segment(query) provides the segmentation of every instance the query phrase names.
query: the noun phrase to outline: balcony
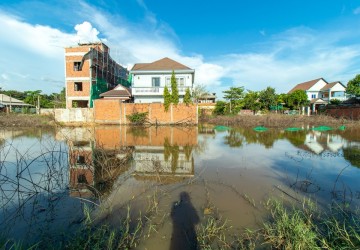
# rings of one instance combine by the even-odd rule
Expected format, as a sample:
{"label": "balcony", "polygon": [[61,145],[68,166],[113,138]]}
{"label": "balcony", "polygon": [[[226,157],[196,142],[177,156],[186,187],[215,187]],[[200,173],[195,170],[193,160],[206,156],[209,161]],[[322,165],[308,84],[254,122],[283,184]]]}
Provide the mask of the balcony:
{"label": "balcony", "polygon": [[327,97],[320,98],[323,100],[327,102],[329,102],[329,100],[336,99],[342,101],[344,101],[348,99],[348,97],[344,96],[337,96],[333,97],[330,97],[330,99]]}
{"label": "balcony", "polygon": [[[132,87],[132,95],[136,95],[136,96],[140,95],[147,96],[152,95],[154,96],[163,95],[164,89],[164,87]],[[178,89],[179,95],[184,95],[186,90],[186,87],[179,87]],[[171,88],[168,88],[168,89],[171,94]]]}

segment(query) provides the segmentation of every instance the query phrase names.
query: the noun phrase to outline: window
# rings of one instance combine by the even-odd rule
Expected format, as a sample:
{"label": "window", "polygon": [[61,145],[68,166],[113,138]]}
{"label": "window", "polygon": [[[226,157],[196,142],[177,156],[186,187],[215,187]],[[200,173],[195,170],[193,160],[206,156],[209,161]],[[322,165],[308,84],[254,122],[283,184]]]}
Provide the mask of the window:
{"label": "window", "polygon": [[316,94],[312,94],[311,97],[313,99],[317,98],[316,97]]}
{"label": "window", "polygon": [[153,77],[152,80],[152,87],[160,87],[160,77]]}
{"label": "window", "polygon": [[77,91],[82,91],[82,82],[75,82],[74,85],[74,90]]}
{"label": "window", "polygon": [[184,85],[184,81],[185,83],[184,78],[178,78],[176,79],[177,81],[178,86],[183,87]]}
{"label": "window", "polygon": [[75,71],[81,71],[81,62],[74,62],[74,68],[73,66],[74,70]]}
{"label": "window", "polygon": [[[185,78],[183,77],[179,77],[181,78],[176,78],[177,85],[180,87],[184,87],[185,83]],[[171,77],[167,77],[166,80],[166,86],[170,87],[171,85]]]}

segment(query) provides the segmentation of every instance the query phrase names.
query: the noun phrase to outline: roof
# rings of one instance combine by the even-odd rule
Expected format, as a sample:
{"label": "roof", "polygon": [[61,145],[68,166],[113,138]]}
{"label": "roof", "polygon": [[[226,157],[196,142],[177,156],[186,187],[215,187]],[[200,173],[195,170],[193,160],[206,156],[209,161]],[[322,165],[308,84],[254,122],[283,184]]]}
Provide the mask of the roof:
{"label": "roof", "polygon": [[186,66],[167,57],[158,60],[151,63],[136,63],[131,70],[132,71],[144,71],[163,70],[190,70],[192,69]]}
{"label": "roof", "polygon": [[112,90],[105,92],[99,95],[102,97],[131,97],[131,93],[130,89],[127,88],[119,84]]}
{"label": "roof", "polygon": [[339,83],[340,84],[345,88],[347,88],[339,81],[335,82],[333,82],[328,84],[324,86],[321,90],[322,91],[330,89],[334,86]]}
{"label": "roof", "polygon": [[294,88],[289,91],[288,93],[291,93],[297,90],[303,90],[305,91],[309,89],[314,85],[320,80],[322,80],[326,82],[323,78],[319,78],[317,79],[316,79],[309,81],[297,84]]}
{"label": "roof", "polygon": [[311,100],[310,99],[310,103],[313,103],[311,104],[315,103],[319,104],[326,103],[328,103],[320,98],[316,98]]}
{"label": "roof", "polygon": [[11,105],[16,106],[33,106],[22,101],[17,99],[4,94],[0,94],[0,104],[3,106],[7,106]]}

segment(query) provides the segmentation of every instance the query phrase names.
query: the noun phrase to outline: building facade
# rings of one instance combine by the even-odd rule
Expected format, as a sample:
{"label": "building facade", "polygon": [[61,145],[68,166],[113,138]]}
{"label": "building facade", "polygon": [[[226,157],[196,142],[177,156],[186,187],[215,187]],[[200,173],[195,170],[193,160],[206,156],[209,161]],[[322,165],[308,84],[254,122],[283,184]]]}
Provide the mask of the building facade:
{"label": "building facade", "polygon": [[315,112],[318,110],[319,106],[328,104],[332,100],[336,99],[340,101],[344,101],[347,100],[346,92],[346,88],[340,81],[329,83],[323,78],[320,78],[298,84],[294,87],[287,93],[290,94],[297,90],[301,90],[305,91],[310,102],[310,111]]}
{"label": "building facade", "polygon": [[66,108],[79,107],[84,108],[93,106],[93,100],[99,98],[100,94],[114,88],[118,83],[123,84],[127,82],[128,73],[127,69],[118,64],[118,63],[110,57],[110,50],[108,46],[101,42],[95,43],[80,44],[77,46],[65,48],[65,77],[66,99]]}
{"label": "building facade", "polygon": [[187,88],[189,88],[191,92],[193,87],[195,70],[177,62],[169,58],[164,58],[151,63],[136,63],[130,71],[132,79],[131,84],[132,95],[135,103],[164,103],[163,93],[166,85],[171,93],[171,80],[172,72],[174,71],[176,78],[178,87],[179,101],[182,102]]}

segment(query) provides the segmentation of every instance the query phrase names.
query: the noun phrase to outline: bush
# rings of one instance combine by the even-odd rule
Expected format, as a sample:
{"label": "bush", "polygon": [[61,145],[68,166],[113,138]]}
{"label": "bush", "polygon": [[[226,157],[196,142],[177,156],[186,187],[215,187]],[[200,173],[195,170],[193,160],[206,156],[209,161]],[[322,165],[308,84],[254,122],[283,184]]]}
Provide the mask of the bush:
{"label": "bush", "polygon": [[147,118],[148,112],[136,112],[134,113],[126,116],[131,123],[133,124],[140,125],[144,124],[147,120]]}

